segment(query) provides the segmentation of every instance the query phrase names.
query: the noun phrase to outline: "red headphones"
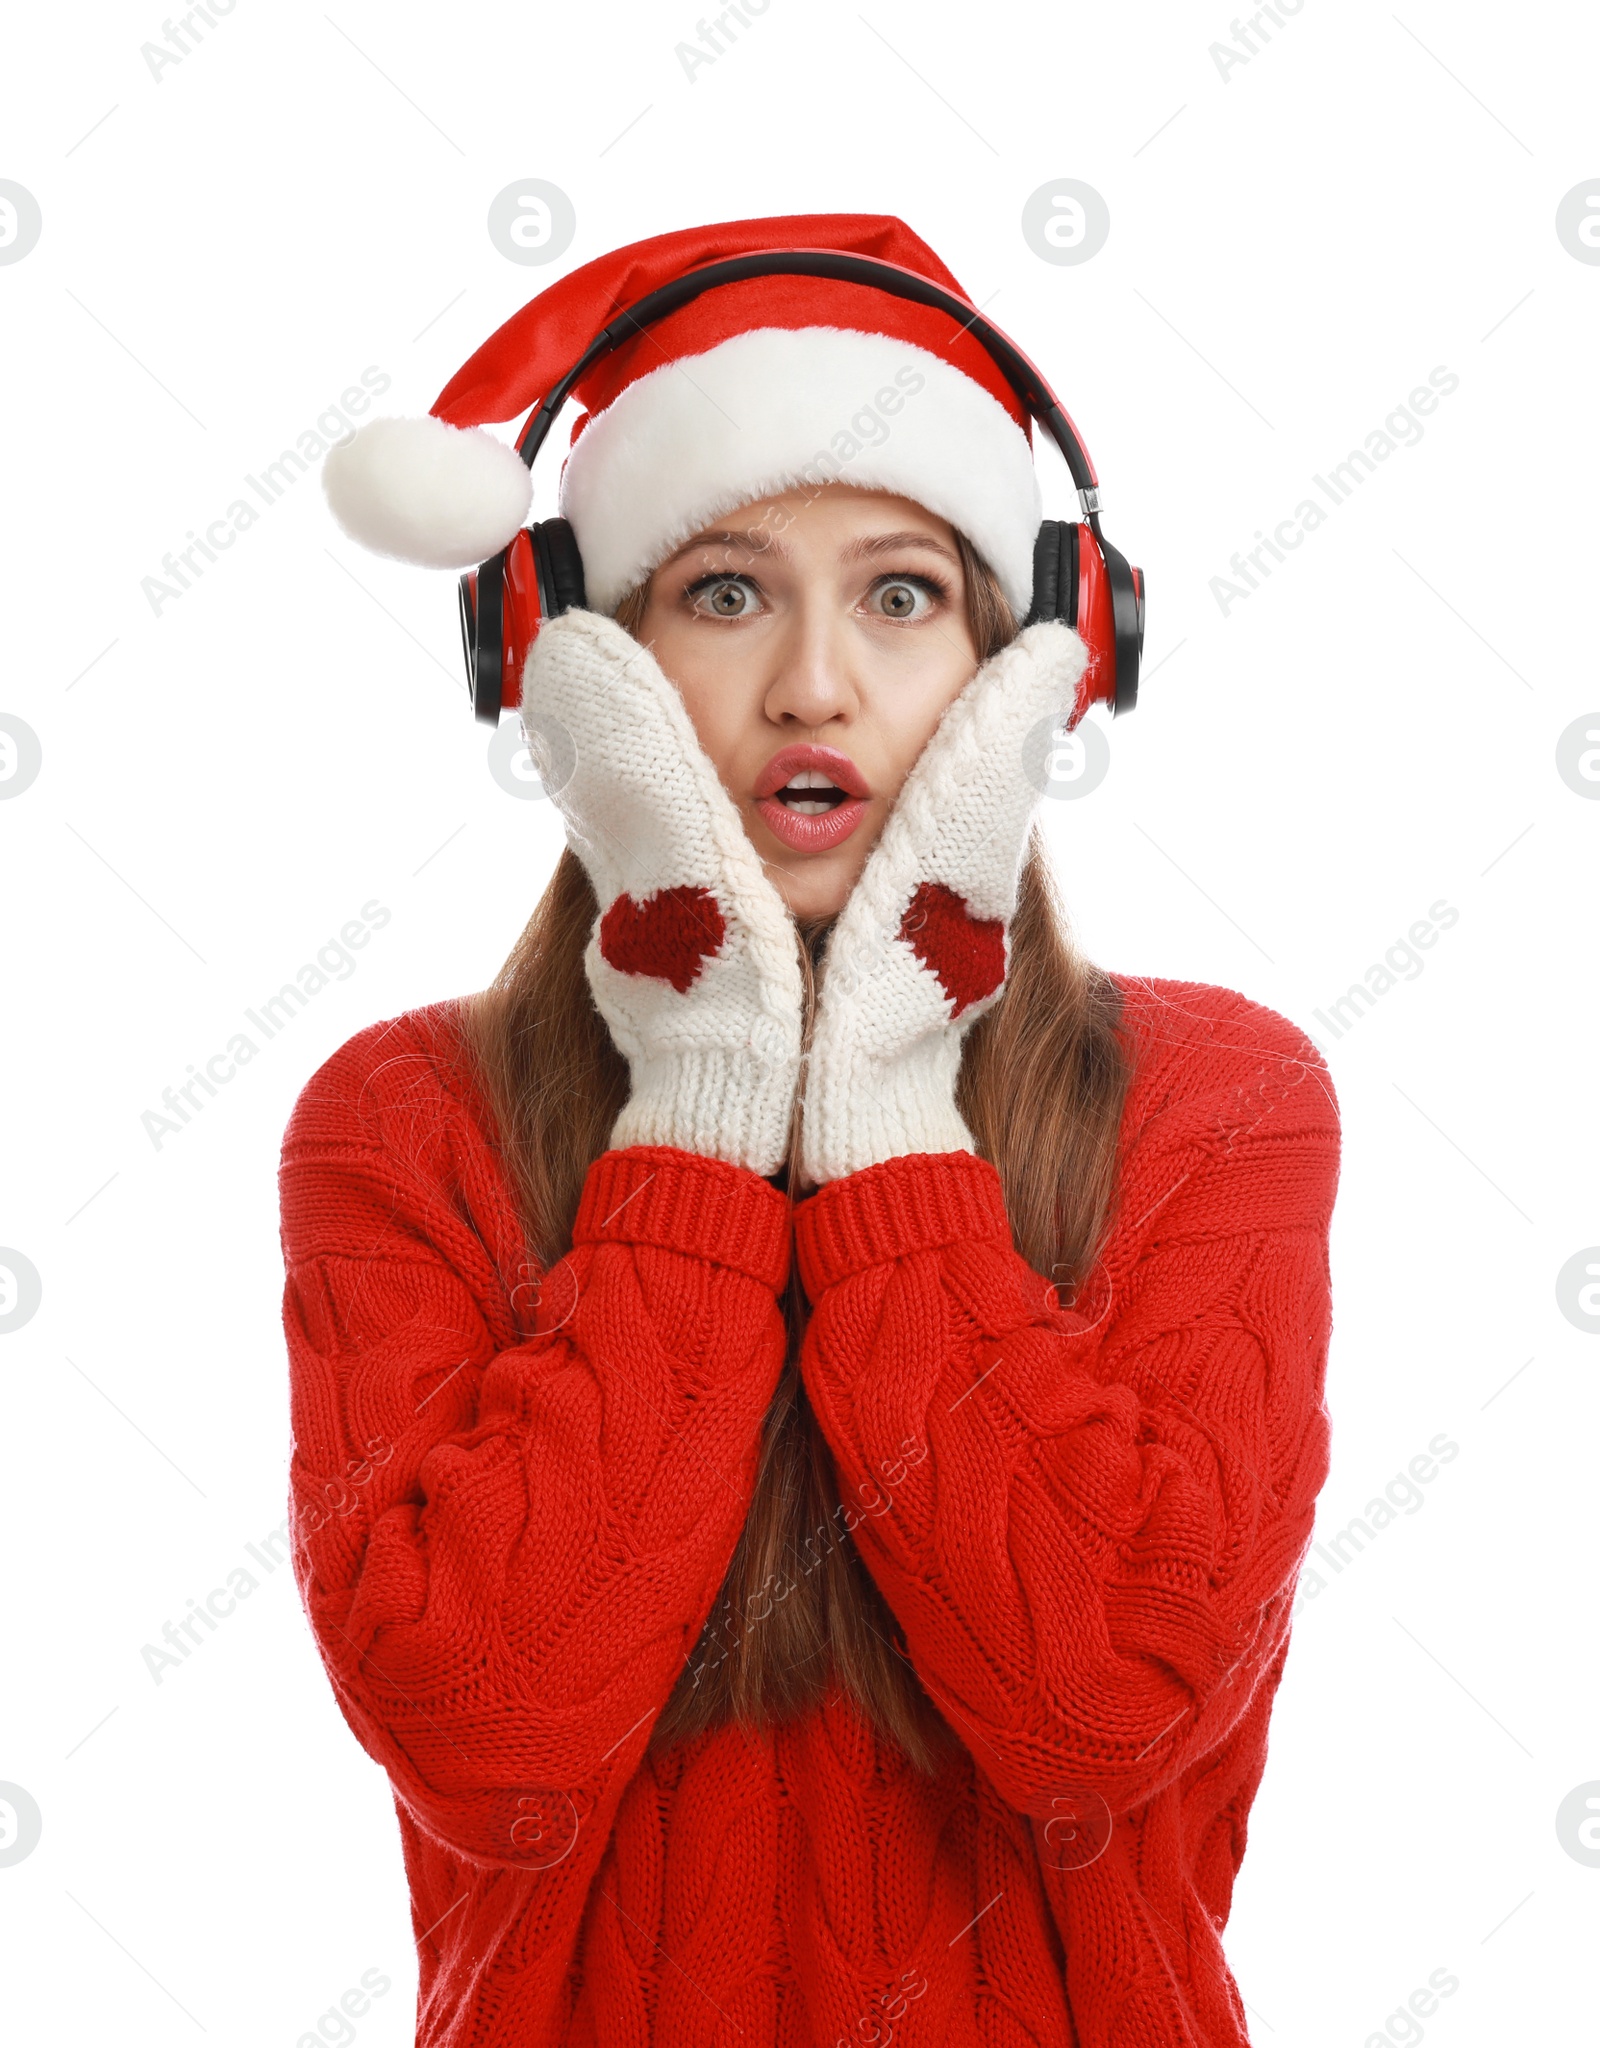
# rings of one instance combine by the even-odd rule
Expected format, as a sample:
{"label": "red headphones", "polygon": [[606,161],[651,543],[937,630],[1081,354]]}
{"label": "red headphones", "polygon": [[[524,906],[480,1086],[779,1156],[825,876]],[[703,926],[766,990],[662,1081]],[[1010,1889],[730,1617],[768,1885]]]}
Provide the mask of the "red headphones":
{"label": "red headphones", "polygon": [[[640,299],[609,322],[538,406],[517,446],[530,468],[568,394],[595,362],[651,325],[716,286],[764,275],[812,275],[858,283],[946,312],[975,337],[997,364],[1030,416],[1047,429],[1061,450],[1078,491],[1083,521],[1043,520],[1034,547],[1032,607],[1024,624],[1059,618],[1078,631],[1089,649],[1086,702],[1106,701],[1116,716],[1135,707],[1144,633],[1144,577],[1101,534],[1097,475],[1075,427],[1039,371],[1005,335],[957,296],[916,272],[885,260],[831,250],[801,249],[750,253],[701,265]],[[557,517],[521,529],[504,550],[460,578],[460,613],[469,689],[478,720],[497,725],[542,622],[586,604],[583,565],[571,524]]]}

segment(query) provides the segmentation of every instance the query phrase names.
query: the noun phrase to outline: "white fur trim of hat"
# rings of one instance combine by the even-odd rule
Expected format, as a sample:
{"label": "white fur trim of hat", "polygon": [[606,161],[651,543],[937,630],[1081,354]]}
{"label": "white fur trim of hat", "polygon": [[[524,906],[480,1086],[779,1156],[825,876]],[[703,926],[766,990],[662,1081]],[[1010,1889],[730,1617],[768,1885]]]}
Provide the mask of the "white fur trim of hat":
{"label": "white fur trim of hat", "polygon": [[706,524],[767,494],[837,482],[907,497],[962,531],[995,572],[1019,620],[1031,606],[1034,543],[1043,507],[1027,437],[1001,405],[973,379],[927,350],[888,336],[843,328],[753,329],[638,377],[583,427],[562,471],[560,506],[579,542],[590,609],[607,613],[673,551]]}
{"label": "white fur trim of hat", "polygon": [[483,562],[505,546],[525,522],[531,502],[531,474],[515,448],[481,428],[457,428],[431,415],[369,420],[350,438],[336,442],[323,461],[322,483],[330,508],[343,531],[371,551],[430,568],[465,569]]}

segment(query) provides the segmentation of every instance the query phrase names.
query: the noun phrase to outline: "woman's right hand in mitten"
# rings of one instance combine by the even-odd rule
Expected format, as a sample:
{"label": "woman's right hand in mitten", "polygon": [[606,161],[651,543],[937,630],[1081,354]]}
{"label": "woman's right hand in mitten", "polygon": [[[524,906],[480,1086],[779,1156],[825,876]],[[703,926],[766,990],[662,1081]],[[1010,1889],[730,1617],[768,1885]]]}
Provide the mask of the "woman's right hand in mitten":
{"label": "woman's right hand in mitten", "polygon": [[584,961],[594,999],[631,1071],[632,1092],[612,1132],[611,1145],[666,1144],[773,1175],[787,1154],[800,1065],[802,988],[795,927],[694,729],[680,695],[649,650],[608,617],[575,609],[541,626],[521,685],[524,732],[601,907]]}

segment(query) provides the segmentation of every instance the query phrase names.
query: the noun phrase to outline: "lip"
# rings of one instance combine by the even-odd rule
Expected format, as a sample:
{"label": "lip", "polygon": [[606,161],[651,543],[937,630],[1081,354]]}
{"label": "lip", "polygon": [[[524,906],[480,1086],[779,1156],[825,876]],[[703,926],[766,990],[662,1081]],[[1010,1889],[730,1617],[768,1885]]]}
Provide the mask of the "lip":
{"label": "lip", "polygon": [[774,796],[757,801],[756,809],[775,838],[794,851],[804,853],[822,852],[834,847],[850,836],[860,823],[867,809],[866,799],[849,796],[830,812],[813,815],[795,814]]}
{"label": "lip", "polygon": [[753,792],[757,799],[769,798],[797,773],[813,769],[827,774],[831,782],[851,796],[865,799],[871,795],[870,787],[850,757],[831,747],[808,743],[786,745],[774,755],[759,776]]}
{"label": "lip", "polygon": [[[871,789],[850,757],[833,748],[814,744],[793,744],[780,749],[766,765],[755,785],[756,809],[775,838],[795,852],[821,853],[843,842],[856,830],[865,814]],[[835,786],[847,792],[845,800],[826,813],[811,815],[793,813],[775,794],[793,775],[808,770],[823,772]]]}

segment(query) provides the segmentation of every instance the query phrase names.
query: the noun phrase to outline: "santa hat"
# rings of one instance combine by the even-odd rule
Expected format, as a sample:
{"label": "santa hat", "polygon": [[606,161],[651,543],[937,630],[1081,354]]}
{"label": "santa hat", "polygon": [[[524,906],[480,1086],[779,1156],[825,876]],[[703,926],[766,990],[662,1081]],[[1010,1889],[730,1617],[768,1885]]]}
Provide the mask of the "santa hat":
{"label": "santa hat", "polygon": [[[574,388],[583,406],[560,479],[559,511],[572,524],[584,562],[588,606],[607,613],[689,536],[736,507],[785,490],[834,481],[903,495],[960,529],[992,568],[1018,617],[1028,610],[1041,501],[1032,461],[1029,416],[993,360],[956,317],[855,282],[779,274],[714,287],[598,360]],[[933,281],[971,306],[957,281],[922,240],[893,216],[811,214],[722,223],[649,238],[599,258],[561,279],[507,320],[447,384],[424,419],[375,419],[329,453],[322,472],[329,503],[344,531],[372,550],[432,568],[471,568],[504,547],[526,520],[532,496],[529,472],[514,448],[482,427],[522,419],[557,383],[611,318],[655,289],[714,259],[772,249],[830,249],[878,257]]]}

